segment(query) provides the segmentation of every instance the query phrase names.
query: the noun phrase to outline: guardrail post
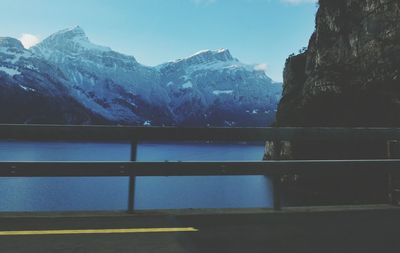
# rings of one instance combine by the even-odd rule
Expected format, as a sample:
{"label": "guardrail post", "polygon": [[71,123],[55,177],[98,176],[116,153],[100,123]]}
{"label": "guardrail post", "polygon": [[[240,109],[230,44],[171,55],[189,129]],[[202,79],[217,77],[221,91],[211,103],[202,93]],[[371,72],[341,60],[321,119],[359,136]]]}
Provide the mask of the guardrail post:
{"label": "guardrail post", "polygon": [[282,209],[281,200],[281,178],[280,174],[278,175],[274,175],[272,179],[273,187],[273,208],[275,211],[279,211]]}
{"label": "guardrail post", "polygon": [[[279,211],[280,211],[282,207],[281,204],[281,173],[273,175],[272,181],[273,187],[273,206],[274,210]],[[280,160],[281,156],[281,141],[279,140],[274,140],[273,143],[273,149],[274,147],[272,154],[272,160]]]}
{"label": "guardrail post", "polygon": [[[388,171],[387,175],[388,185],[388,199],[391,205],[399,205],[400,203],[400,177],[398,173],[392,171]],[[388,141],[387,142],[387,158],[390,159],[400,159],[400,141],[396,140],[390,140]]]}
{"label": "guardrail post", "polygon": [[[128,202],[128,213],[130,213],[134,212],[135,194],[135,187],[136,177],[131,175],[130,177],[129,175],[129,183]],[[136,161],[137,159],[137,147],[138,143],[136,142],[131,142],[131,147],[130,160],[132,161]]]}

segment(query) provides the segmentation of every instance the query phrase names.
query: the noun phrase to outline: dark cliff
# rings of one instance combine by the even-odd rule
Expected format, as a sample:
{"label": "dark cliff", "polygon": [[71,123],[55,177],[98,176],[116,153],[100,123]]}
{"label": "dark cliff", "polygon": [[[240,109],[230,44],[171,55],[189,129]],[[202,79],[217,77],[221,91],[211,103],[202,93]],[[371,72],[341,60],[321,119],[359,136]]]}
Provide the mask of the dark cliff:
{"label": "dark cliff", "polygon": [[316,29],[305,52],[287,59],[284,75],[284,87],[283,98],[280,103],[277,115],[277,125],[282,126],[400,126],[400,0],[320,0],[318,12],[316,18]]}
{"label": "dark cliff", "polygon": [[[400,0],[320,0],[316,20],[316,28],[305,51],[297,55],[290,56],[287,60],[284,72],[284,84],[283,97],[279,105],[277,115],[277,126],[340,126],[344,127],[365,126],[400,126]],[[374,203],[386,201],[386,190],[387,178],[380,173],[349,174],[327,173],[323,175],[310,175],[284,180],[285,198],[288,204],[303,204]],[[385,158],[386,143],[339,141],[332,140],[331,142],[293,142],[286,145],[286,150],[280,152],[291,154],[289,159],[362,159]]]}

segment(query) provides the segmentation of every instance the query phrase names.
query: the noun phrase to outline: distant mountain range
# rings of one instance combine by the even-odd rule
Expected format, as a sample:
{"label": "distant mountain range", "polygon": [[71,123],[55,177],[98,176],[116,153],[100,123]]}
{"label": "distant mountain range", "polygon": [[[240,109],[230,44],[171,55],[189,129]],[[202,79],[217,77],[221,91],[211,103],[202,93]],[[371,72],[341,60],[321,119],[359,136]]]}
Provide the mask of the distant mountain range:
{"label": "distant mountain range", "polygon": [[187,58],[170,62],[154,67],[145,66],[137,62],[135,58],[114,51],[107,47],[99,46],[91,43],[83,30],[79,26],[60,31],[50,36],[34,47],[28,50],[23,47],[20,41],[12,38],[0,38],[0,123],[96,124],[113,124],[167,126],[269,126],[275,119],[276,109],[282,93],[282,84],[273,82],[265,73],[254,65],[247,65],[234,58],[227,49],[201,51]]}

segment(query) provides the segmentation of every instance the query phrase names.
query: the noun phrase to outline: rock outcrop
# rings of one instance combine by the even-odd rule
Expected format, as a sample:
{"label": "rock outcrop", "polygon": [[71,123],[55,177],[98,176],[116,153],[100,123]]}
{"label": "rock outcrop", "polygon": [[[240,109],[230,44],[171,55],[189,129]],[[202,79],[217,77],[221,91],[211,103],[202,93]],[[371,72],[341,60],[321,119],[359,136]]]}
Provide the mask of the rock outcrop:
{"label": "rock outcrop", "polygon": [[287,59],[284,75],[284,85],[283,98],[280,103],[277,115],[277,125],[282,126],[400,126],[400,0],[320,0],[318,12],[316,18],[316,29],[305,52]]}

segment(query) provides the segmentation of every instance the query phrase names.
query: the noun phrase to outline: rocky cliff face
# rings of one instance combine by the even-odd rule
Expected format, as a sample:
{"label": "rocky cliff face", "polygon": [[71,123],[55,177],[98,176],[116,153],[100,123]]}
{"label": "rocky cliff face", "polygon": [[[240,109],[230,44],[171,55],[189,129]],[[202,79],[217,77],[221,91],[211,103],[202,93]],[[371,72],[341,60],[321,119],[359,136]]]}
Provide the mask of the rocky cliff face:
{"label": "rocky cliff face", "polygon": [[[284,73],[284,84],[283,97],[279,104],[277,116],[277,126],[400,126],[400,0],[320,0],[316,20],[316,28],[305,51],[298,55],[290,56],[287,60]],[[386,201],[385,190],[387,179],[380,173],[352,174],[348,173],[340,174],[310,175],[290,178],[284,182],[284,190],[285,200],[290,204],[315,205],[345,203],[349,204],[360,203],[377,203]],[[291,159],[362,159],[385,158],[386,143],[341,141],[332,140],[331,142],[291,142],[280,148],[280,152],[289,155]],[[269,158],[271,153],[278,145],[268,144],[274,148],[267,152],[265,158]]]}
{"label": "rocky cliff face", "polygon": [[280,103],[277,116],[277,125],[282,126],[400,126],[400,2],[396,0],[319,0],[320,5],[316,18],[316,29],[305,52],[287,59],[284,75],[284,86],[283,97]]}

